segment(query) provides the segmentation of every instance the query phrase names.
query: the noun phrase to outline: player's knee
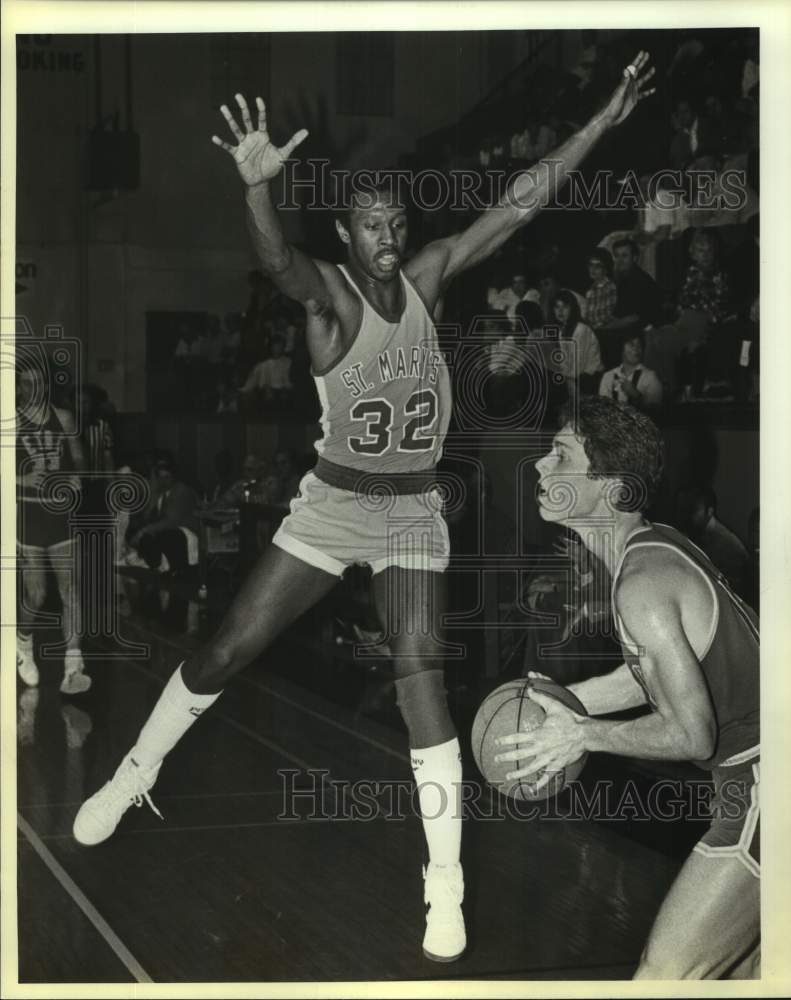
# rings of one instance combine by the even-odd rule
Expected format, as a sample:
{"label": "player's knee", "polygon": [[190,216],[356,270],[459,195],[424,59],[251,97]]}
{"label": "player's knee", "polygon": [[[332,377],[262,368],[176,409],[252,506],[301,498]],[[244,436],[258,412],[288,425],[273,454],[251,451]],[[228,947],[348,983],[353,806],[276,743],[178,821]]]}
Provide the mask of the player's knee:
{"label": "player's knee", "polygon": [[705,953],[705,947],[688,954],[682,949],[663,947],[649,943],[643,952],[634,978],[649,980],[705,980],[717,975],[719,971],[709,957]]}
{"label": "player's knee", "polygon": [[395,682],[397,703],[409,733],[410,747],[427,747],[445,743],[457,734],[448,709],[443,671],[436,669],[423,669],[398,677]]}
{"label": "player's knee", "polygon": [[30,610],[35,611],[39,610],[44,606],[46,595],[46,587],[43,579],[36,578],[26,579],[24,585],[24,599],[26,607]]}
{"label": "player's knee", "polygon": [[219,692],[235,674],[245,665],[240,656],[237,648],[231,643],[215,640],[207,645],[202,652],[188,661],[182,669],[182,676],[187,687],[195,694],[207,694]]}

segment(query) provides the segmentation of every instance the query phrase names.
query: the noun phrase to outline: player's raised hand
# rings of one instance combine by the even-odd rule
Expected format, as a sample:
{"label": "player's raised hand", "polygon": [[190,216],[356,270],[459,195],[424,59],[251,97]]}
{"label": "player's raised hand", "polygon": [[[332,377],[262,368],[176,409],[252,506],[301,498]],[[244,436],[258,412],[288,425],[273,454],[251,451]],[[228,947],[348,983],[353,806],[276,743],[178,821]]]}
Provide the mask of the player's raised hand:
{"label": "player's raised hand", "polygon": [[212,136],[212,142],[230,153],[235,161],[240,175],[245,184],[252,186],[272,179],[281,171],[284,161],[288,159],[293,151],[308,135],[307,129],[298,130],[285,145],[278,148],[272,142],[267,132],[266,111],[263,99],[259,96],[256,101],[258,115],[257,128],[254,128],[249,109],[244,97],[240,94],[236,94],[235,99],[239,109],[244,127],[243,131],[226,105],[221,106],[221,112],[238,144],[234,146],[222,140],[216,135]]}
{"label": "player's raised hand", "polygon": [[640,51],[630,65],[623,70],[623,78],[607,104],[603,112],[603,118],[608,127],[615,127],[625,120],[640,101],[654,93],[656,88],[647,86],[655,73],[654,67],[649,67],[650,58],[647,52]]}

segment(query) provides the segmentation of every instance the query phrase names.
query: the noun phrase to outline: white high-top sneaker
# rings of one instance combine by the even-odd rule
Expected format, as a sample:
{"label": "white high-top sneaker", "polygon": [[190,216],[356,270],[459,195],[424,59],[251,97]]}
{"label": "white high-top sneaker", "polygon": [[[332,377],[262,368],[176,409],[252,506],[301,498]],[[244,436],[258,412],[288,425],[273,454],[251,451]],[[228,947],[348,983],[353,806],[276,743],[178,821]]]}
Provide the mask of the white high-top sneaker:
{"label": "white high-top sneaker", "polygon": [[144,800],[162,820],[162,815],[153,803],[148,793],[155,783],[161,764],[153,768],[142,768],[133,759],[134,747],[123,759],[112,779],[82,805],[73,823],[73,835],[78,842],[86,846],[93,846],[109,838],[115,830],[124,814],[131,805],[142,806]]}
{"label": "white high-top sneaker", "polygon": [[33,640],[32,635],[24,637],[17,633],[17,648],[16,661],[18,674],[23,682],[30,687],[34,687],[38,685],[39,681],[39,672],[34,657]]}
{"label": "white high-top sneaker", "polygon": [[429,864],[428,868],[424,868],[424,900],[428,907],[426,932],[423,943],[423,950],[426,957],[436,962],[451,962],[461,957],[466,947],[466,931],[461,907],[464,891],[463,874],[461,864],[443,865]]}

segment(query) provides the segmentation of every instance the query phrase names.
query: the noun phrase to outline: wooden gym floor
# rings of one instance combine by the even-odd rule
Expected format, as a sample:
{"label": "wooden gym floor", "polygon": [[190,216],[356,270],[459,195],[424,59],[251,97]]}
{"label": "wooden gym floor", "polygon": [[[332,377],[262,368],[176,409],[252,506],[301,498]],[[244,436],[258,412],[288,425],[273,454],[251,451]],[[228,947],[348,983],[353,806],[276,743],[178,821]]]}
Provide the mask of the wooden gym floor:
{"label": "wooden gym floor", "polygon": [[[214,624],[193,600],[125,575],[121,632],[127,641],[148,644],[145,659],[102,657],[103,646],[85,643],[95,687],[79,699],[59,695],[60,662],[43,662],[39,692],[18,688],[18,906],[19,976],[21,982],[201,982],[504,979],[540,980],[629,979],[659,904],[697,833],[687,824],[629,824],[567,819],[467,818],[464,825],[465,907],[470,947],[461,960],[448,966],[429,962],[421,955],[423,832],[412,810],[381,799],[368,817],[342,818],[339,781],[407,782],[410,777],[406,744],[385,664],[359,665],[340,646],[308,640],[316,619],[299,622],[262,663],[249,666],[167,758],[151,796],[166,819],[164,823],[145,806],[130,809],[114,837],[95,848],[82,848],[70,837],[71,824],[81,801],[106,781],[130,746],[173,668]],[[469,754],[469,722],[488,685],[456,668],[449,690],[466,758]],[[591,776],[624,778],[620,763],[606,757],[585,769]],[[479,781],[473,762],[465,759],[465,779]],[[494,807],[484,790],[478,813]],[[310,793],[288,800],[288,788]]]}

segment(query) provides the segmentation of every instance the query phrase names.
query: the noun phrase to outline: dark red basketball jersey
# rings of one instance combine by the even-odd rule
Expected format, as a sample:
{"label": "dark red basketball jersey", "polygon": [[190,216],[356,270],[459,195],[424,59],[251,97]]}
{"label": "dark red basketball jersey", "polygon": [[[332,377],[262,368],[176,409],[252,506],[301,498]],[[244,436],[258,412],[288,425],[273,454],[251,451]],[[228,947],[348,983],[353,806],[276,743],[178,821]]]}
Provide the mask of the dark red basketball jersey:
{"label": "dark red basketball jersey", "polygon": [[666,525],[651,524],[634,532],[628,539],[620,562],[614,574],[612,588],[614,618],[627,664],[651,703],[651,697],[643,678],[635,649],[617,613],[615,590],[620,572],[629,553],[639,548],[671,549],[696,568],[706,581],[714,600],[714,615],[707,649],[700,660],[714,709],[717,727],[717,743],[713,756],[705,761],[693,761],[700,767],[710,769],[726,761],[734,763],[758,754],[760,694],[759,669],[759,636],[757,615],[730,588],[725,578],[702,551],[680,532]]}

